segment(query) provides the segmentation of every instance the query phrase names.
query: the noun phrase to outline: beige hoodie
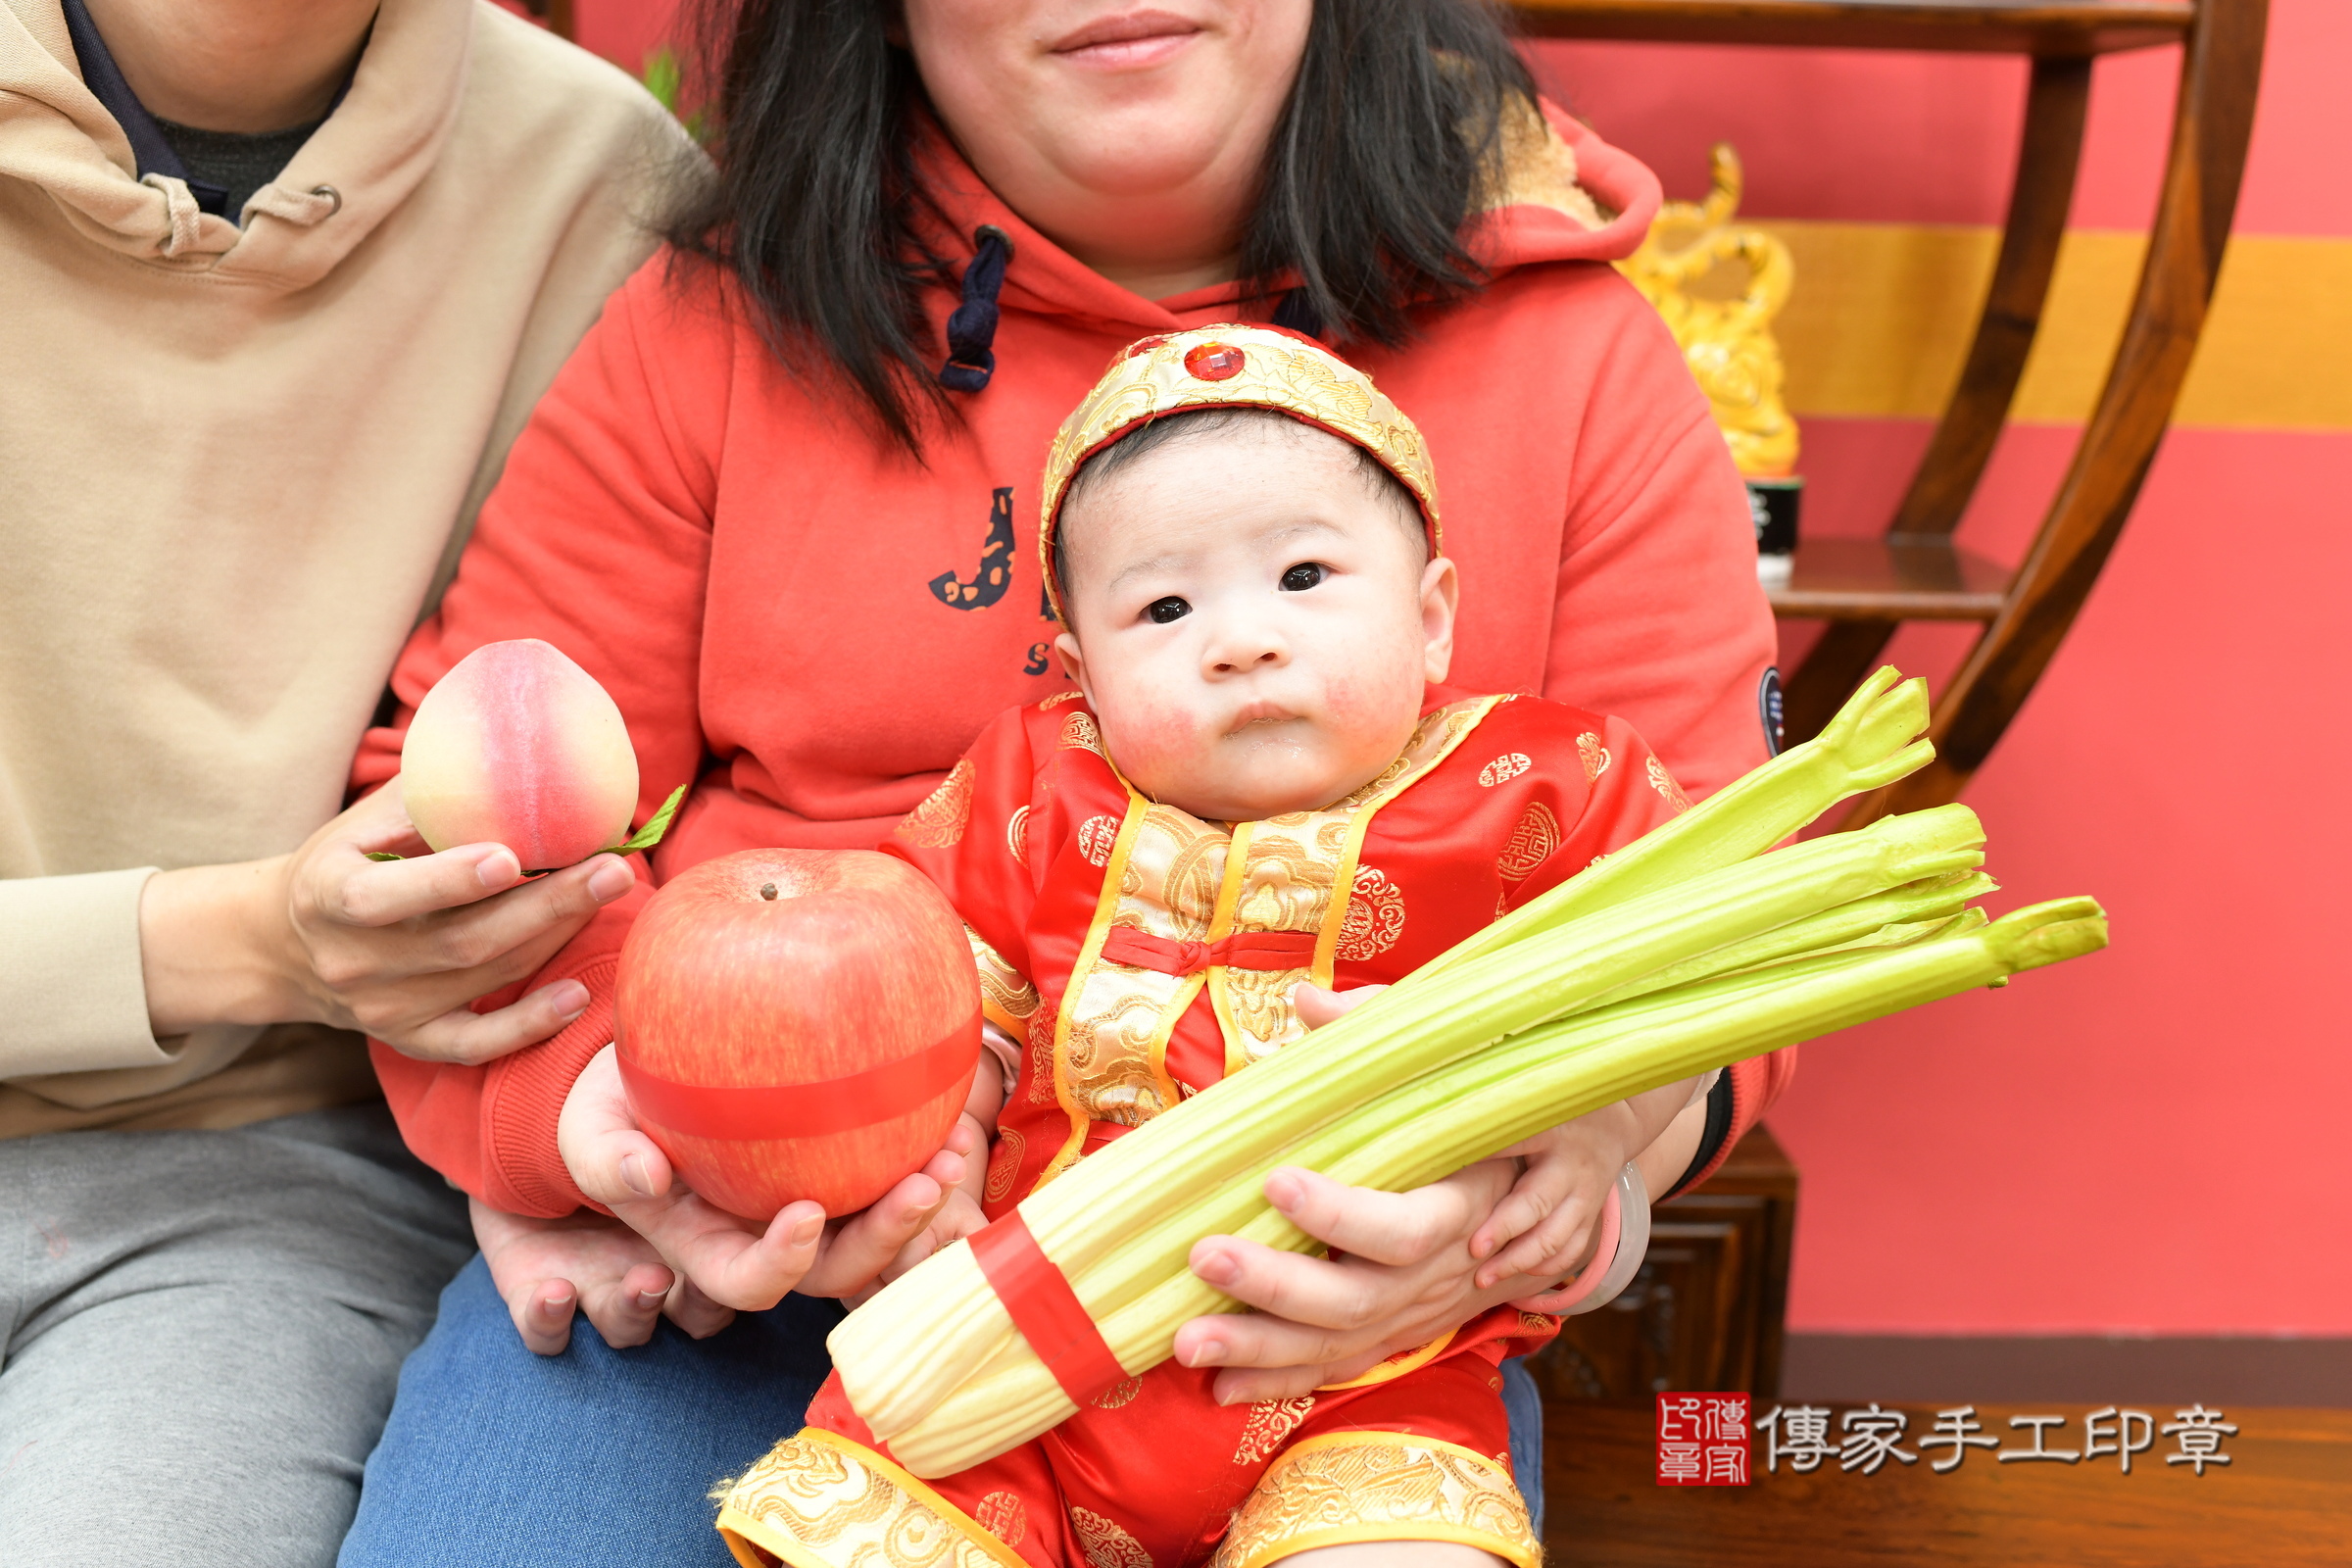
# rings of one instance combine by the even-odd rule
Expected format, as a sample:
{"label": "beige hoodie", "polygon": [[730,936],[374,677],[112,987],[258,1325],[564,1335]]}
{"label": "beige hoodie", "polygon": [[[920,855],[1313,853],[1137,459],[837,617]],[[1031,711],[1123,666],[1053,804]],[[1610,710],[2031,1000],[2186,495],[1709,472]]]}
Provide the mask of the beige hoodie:
{"label": "beige hoodie", "polygon": [[139,179],[123,131],[83,84],[57,0],[0,0],[0,1135],[87,1126],[224,1126],[361,1098],[375,1090],[357,1038],[315,1027],[212,1028],[158,1043],[148,1030],[137,941],[137,898],[151,868],[267,857],[291,849],[340,808],[350,760],[394,660],[531,406],[613,287],[646,257],[660,181],[692,154],[673,122],[625,74],[480,0],[385,0],[346,97],[236,224],[199,212],[178,179]]}

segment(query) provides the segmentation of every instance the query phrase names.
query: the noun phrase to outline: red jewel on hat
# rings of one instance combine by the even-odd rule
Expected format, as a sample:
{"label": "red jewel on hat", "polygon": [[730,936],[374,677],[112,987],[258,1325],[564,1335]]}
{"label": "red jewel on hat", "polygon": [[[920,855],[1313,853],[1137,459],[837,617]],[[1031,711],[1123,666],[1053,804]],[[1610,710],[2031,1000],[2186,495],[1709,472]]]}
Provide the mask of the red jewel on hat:
{"label": "red jewel on hat", "polygon": [[1161,347],[1168,341],[1166,335],[1152,335],[1140,340],[1129,346],[1117,359],[1121,360],[1130,359],[1144,355]]}
{"label": "red jewel on hat", "polygon": [[1246,363],[1246,355],[1240,347],[1219,343],[1205,343],[1191,349],[1184,357],[1184,367],[1194,377],[1207,381],[1222,381],[1240,373]]}

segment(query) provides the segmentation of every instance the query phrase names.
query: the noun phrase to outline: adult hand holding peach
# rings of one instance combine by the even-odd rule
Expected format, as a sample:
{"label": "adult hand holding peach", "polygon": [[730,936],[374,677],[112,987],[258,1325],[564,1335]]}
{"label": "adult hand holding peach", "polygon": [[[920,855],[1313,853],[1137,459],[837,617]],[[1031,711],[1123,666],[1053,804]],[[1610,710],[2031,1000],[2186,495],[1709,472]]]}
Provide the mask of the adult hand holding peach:
{"label": "adult hand holding peach", "polygon": [[623,843],[638,796],[638,770],[622,714],[604,688],[556,647],[536,638],[485,644],[459,662],[426,694],[409,725],[397,783],[339,818],[297,855],[287,903],[317,1016],[364,1030],[410,1055],[471,1064],[548,1038],[585,1010],[590,995],[577,980],[559,980],[503,1009],[476,1015],[465,1004],[533,973],[604,905],[625,894],[635,880],[622,855],[658,842],[683,791],[678,791],[640,834]]}
{"label": "adult hand holding peach", "polygon": [[[603,906],[629,892],[635,876],[625,859],[606,854],[527,883],[515,854],[505,845],[476,843],[430,854],[403,809],[397,778],[326,823],[293,854],[256,861],[165,871],[147,881],[140,908],[142,962],[152,1032],[164,1040],[208,1023],[254,1024],[308,1020],[364,1031],[413,1056],[466,1062],[485,1061],[551,1036],[582,1011],[588,997],[576,981],[560,981],[494,1011],[475,1014],[466,1004],[534,973]],[[416,858],[378,862],[368,853],[415,853]]]}
{"label": "adult hand holding peach", "polygon": [[[488,644],[465,658],[423,698],[406,738],[404,774],[323,826],[297,853],[271,860],[165,873],[149,882],[140,911],[152,1027],[161,1038],[202,1022],[318,1021],[362,1030],[414,1056],[466,1062],[484,1061],[549,1037],[585,1010],[589,994],[577,980],[560,980],[503,1008],[477,1015],[466,1004],[533,973],[602,906],[629,891],[635,876],[616,854],[636,804],[638,776],[624,722],[608,693],[578,665],[543,640]],[[518,888],[529,872],[565,868]],[[224,907],[244,911],[244,919],[220,919]]]}

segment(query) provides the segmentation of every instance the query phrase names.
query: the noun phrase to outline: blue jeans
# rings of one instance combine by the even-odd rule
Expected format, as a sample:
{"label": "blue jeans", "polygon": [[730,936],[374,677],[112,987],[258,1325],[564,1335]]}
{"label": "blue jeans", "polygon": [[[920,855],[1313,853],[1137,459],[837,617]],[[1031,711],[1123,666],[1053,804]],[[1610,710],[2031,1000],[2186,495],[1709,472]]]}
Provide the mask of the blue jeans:
{"label": "blue jeans", "polygon": [[[805,1407],[829,1370],[822,1340],[841,1315],[835,1303],[796,1297],[698,1344],[664,1323],[645,1347],[615,1351],[580,1317],[564,1355],[541,1358],[524,1349],[478,1255],[444,1292],[436,1326],[403,1368],[393,1413],[367,1466],[359,1514],[339,1557],[340,1568],[572,1568],[589,1563],[628,1563],[643,1568],[731,1568],[708,1494],[799,1428]],[[1506,1363],[1504,1396],[1510,1412],[1512,1458],[1541,1523],[1541,1425],[1534,1383],[1518,1363]]]}

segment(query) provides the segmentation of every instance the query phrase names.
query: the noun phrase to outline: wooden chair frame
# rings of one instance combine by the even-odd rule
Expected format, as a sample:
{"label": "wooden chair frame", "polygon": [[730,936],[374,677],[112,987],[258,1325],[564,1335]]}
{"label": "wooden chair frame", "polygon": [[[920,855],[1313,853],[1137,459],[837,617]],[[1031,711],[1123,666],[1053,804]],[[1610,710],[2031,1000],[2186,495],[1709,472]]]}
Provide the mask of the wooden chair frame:
{"label": "wooden chair frame", "polygon": [[[1531,36],[2017,53],[2033,59],[2023,133],[1999,255],[1965,366],[1928,449],[1883,538],[1801,543],[1788,584],[1771,595],[1778,615],[1830,622],[1788,684],[1786,732],[1791,742],[1814,734],[1878,660],[1897,625],[1908,618],[1976,621],[1984,628],[1938,702],[1932,731],[1938,758],[1929,768],[1852,805],[1844,826],[1954,800],[1984,761],[2057,651],[2115,546],[2168,424],[2202,328],[2232,221],[2251,131],[2267,21],[2267,0],[1511,0]],[[2040,320],[2079,170],[2092,61],[2099,54],[2176,42],[2183,45],[2169,157],[2141,275],[2109,375],[2034,541],[2014,573],[1954,544],[1952,537],[1995,447]]]}

